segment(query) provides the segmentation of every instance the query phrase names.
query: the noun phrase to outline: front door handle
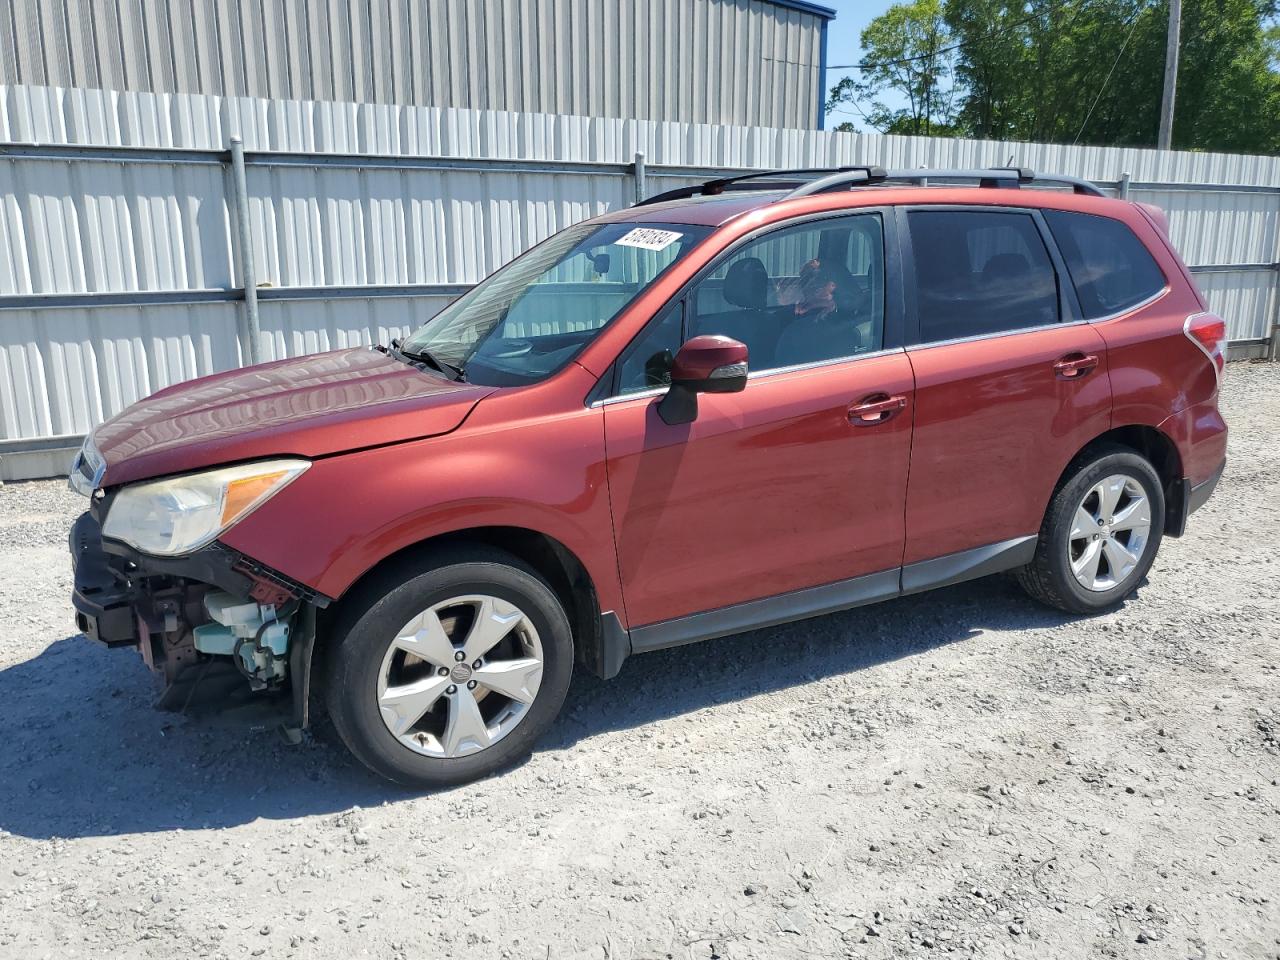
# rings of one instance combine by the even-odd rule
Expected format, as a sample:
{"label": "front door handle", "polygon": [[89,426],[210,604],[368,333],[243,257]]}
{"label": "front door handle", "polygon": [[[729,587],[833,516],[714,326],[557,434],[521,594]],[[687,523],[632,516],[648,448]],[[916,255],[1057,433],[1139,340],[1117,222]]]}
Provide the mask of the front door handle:
{"label": "front door handle", "polygon": [[1095,369],[1098,365],[1099,361],[1097,356],[1080,353],[1072,353],[1061,358],[1053,364],[1053,369],[1058,377],[1064,379],[1080,379]]}
{"label": "front door handle", "polygon": [[890,395],[883,393],[877,393],[866,397],[848,408],[848,418],[853,425],[868,426],[884,422],[906,407],[907,399],[904,395]]}

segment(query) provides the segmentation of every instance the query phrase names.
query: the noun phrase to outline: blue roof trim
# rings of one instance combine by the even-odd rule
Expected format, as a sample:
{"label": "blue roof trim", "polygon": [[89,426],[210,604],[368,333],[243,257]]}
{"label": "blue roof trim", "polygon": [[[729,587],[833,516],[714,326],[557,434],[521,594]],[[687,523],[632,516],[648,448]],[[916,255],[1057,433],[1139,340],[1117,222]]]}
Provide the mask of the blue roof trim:
{"label": "blue roof trim", "polygon": [[781,7],[793,9],[818,16],[828,20],[836,19],[837,12],[833,9],[803,0],[765,0],[765,1]]}

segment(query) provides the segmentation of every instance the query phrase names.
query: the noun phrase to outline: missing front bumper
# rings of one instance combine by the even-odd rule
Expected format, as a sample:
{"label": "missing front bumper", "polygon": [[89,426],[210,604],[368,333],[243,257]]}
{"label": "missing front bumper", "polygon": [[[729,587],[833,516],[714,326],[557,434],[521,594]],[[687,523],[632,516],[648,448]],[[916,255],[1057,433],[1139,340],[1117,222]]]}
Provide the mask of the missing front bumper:
{"label": "missing front bumper", "polygon": [[[78,629],[89,639],[109,647],[136,647],[145,663],[162,680],[161,706],[187,702],[173,691],[193,682],[190,668],[219,660],[236,665],[254,691],[290,689],[292,709],[284,727],[295,732],[307,726],[310,666],[317,610],[330,600],[218,543],[183,558],[159,558],[142,555],[123,544],[103,540],[99,520],[87,512],[74,523],[69,539],[74,575],[72,599]],[[232,615],[241,607],[256,611],[249,619]],[[222,645],[224,631],[230,638],[229,650]]]}
{"label": "missing front bumper", "polygon": [[73,526],[69,539],[74,574],[73,603],[77,626],[86,637],[109,647],[135,646],[139,644],[133,593],[118,577],[102,547],[99,524],[90,514],[84,513]]}

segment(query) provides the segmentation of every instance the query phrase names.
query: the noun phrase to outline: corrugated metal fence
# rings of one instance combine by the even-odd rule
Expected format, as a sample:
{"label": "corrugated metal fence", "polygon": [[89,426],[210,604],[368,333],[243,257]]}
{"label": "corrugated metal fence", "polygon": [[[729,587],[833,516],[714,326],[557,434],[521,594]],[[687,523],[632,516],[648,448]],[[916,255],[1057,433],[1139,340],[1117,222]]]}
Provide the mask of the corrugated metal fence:
{"label": "corrugated metal fence", "polygon": [[248,220],[266,358],[302,354],[398,336],[520,251],[562,227],[654,192],[731,169],[871,163],[900,167],[979,167],[1011,163],[1086,177],[1127,194],[1166,208],[1177,244],[1216,310],[1228,319],[1237,351],[1260,351],[1276,321],[1280,249],[1280,158],[896,137],[431,108],[0,87],[0,448],[2,476],[61,470],[64,453],[35,458],[29,450],[65,450],[98,421],[159,388],[241,363],[237,317],[243,300],[235,200],[227,146],[232,134],[242,136],[247,154]]}
{"label": "corrugated metal fence", "polygon": [[783,0],[324,0],[5,0],[0,18],[0,84],[431,106],[796,127],[814,125],[821,116],[825,17]]}

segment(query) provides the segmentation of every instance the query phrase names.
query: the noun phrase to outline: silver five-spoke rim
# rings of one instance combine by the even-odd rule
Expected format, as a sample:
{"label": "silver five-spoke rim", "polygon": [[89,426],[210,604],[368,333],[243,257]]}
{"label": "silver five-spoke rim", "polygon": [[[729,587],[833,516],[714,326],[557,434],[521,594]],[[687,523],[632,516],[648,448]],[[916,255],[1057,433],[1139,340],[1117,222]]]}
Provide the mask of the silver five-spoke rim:
{"label": "silver five-spoke rim", "polygon": [[478,752],[503,739],[524,719],[538,692],[543,672],[543,652],[538,634],[530,618],[514,604],[490,595],[465,595],[440,602],[421,612],[401,629],[389,647],[379,671],[377,693],[379,712],[388,730],[405,746],[417,753],[436,758],[454,758]]}
{"label": "silver five-spoke rim", "polygon": [[1133,477],[1117,474],[1103,479],[1090,488],[1076,510],[1068,543],[1068,561],[1073,574],[1079,583],[1088,590],[1100,592],[1112,589],[1126,580],[1139,564],[1147,547],[1151,525],[1151,512],[1149,500],[1142,486]]}

